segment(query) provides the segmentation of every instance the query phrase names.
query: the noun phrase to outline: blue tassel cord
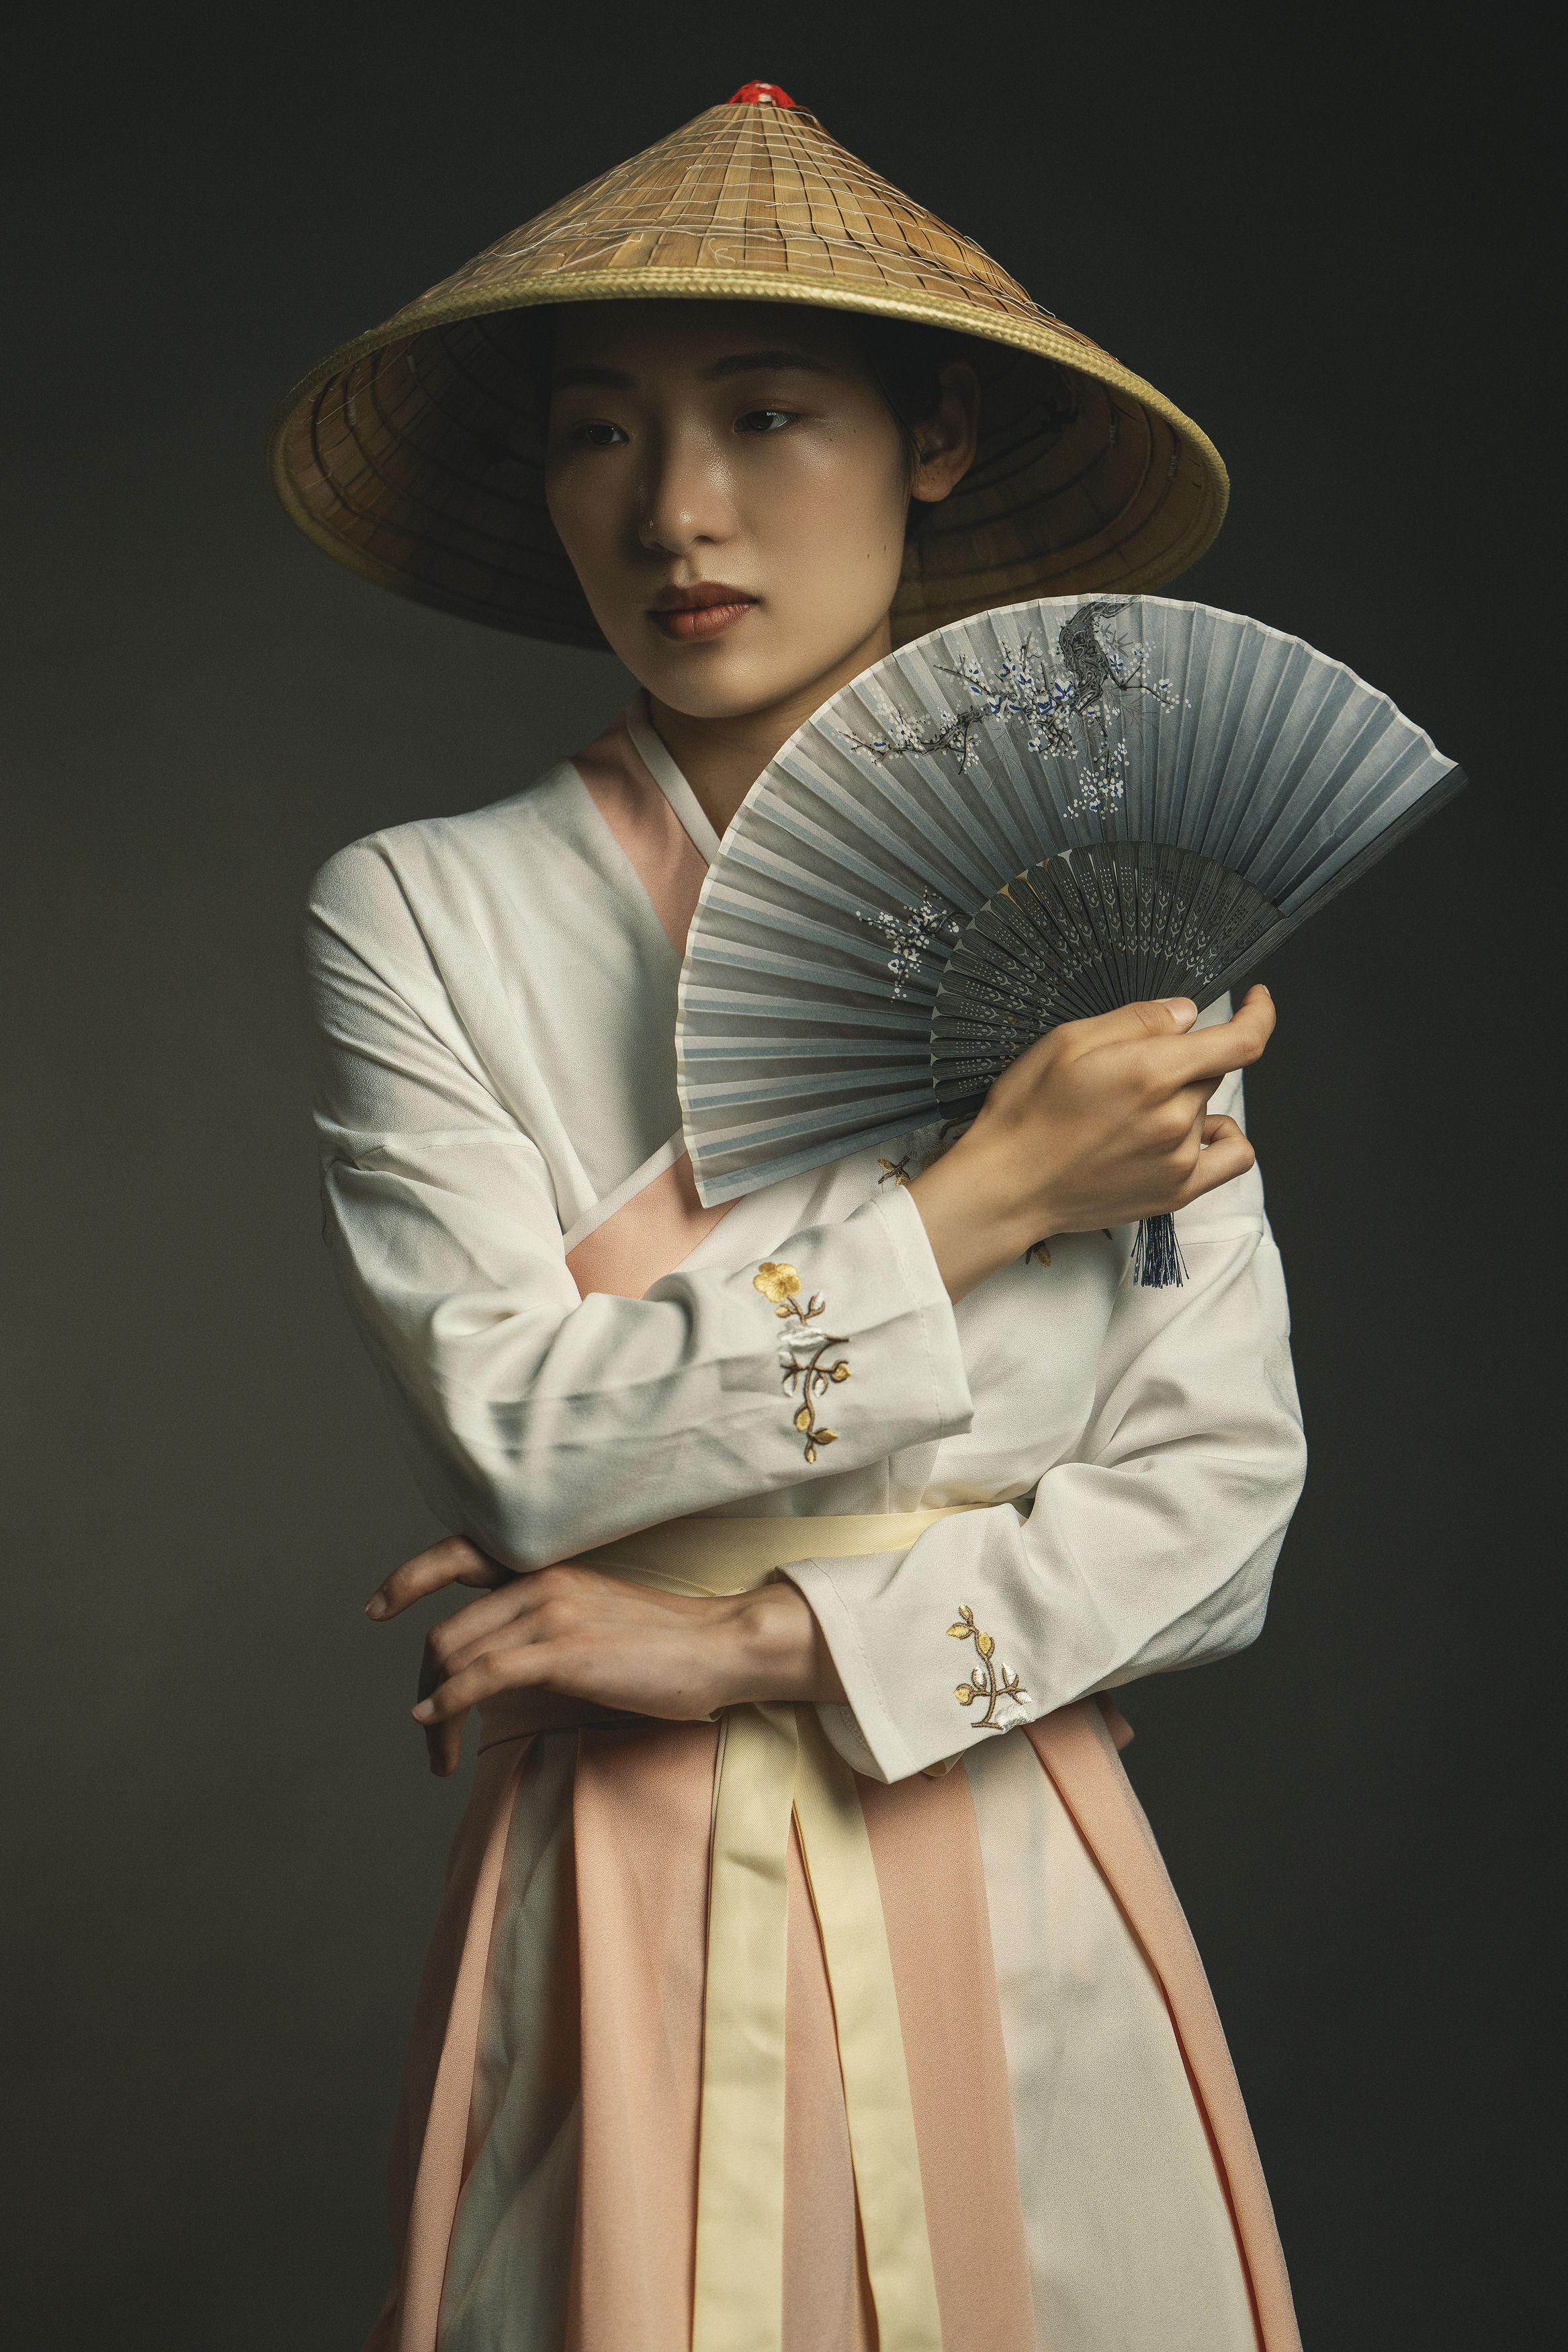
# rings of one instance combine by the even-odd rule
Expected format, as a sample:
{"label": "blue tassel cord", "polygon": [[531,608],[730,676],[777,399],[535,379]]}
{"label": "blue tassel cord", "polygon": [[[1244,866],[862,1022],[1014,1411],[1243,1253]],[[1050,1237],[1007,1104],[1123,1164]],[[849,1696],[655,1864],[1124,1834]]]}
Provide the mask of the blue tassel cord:
{"label": "blue tassel cord", "polygon": [[1186,1281],[1186,1268],[1171,1214],[1164,1213],[1140,1222],[1131,1261],[1134,1284],[1148,1287],[1179,1286]]}

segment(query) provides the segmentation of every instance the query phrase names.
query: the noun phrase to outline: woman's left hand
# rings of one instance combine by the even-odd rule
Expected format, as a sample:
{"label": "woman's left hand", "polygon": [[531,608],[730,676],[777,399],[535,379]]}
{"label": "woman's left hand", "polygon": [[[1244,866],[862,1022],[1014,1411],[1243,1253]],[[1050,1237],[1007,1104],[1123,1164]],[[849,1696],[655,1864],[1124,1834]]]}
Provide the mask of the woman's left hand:
{"label": "woman's left hand", "polygon": [[841,1700],[845,1695],[816,1620],[798,1588],[784,1581],[721,1599],[674,1596],[599,1570],[568,1563],[531,1572],[511,1572],[462,1538],[453,1537],[402,1564],[374,1594],[366,1612],[384,1622],[421,1597],[455,1582],[495,1588],[434,1627],[427,1635],[414,1716],[425,1731],[432,1771],[444,1777],[456,1769],[467,1709],[507,1689],[534,1694],[541,1729],[572,1710],[550,1701],[573,1701],[623,1713],[684,1720],[704,1719],[723,1706],[755,1700],[802,1701]]}

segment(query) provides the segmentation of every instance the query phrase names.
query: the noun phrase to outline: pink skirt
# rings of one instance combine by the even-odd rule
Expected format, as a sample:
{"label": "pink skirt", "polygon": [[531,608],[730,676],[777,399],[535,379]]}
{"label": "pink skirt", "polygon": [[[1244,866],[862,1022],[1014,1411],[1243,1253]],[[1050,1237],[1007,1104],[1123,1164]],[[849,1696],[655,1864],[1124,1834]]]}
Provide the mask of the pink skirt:
{"label": "pink skirt", "polygon": [[[503,2342],[537,2352],[688,2352],[693,2340],[709,1865],[717,1730],[710,1725],[663,1725],[495,1739],[482,1750],[423,1983],[389,2177],[397,2276],[366,2352],[423,2352]],[[892,1962],[943,2352],[1018,2352],[1103,2341],[1082,2305],[1056,2300],[1009,2072],[995,1915],[977,1808],[985,1783],[962,1769],[886,1786],[857,1778]],[[998,1742],[1047,1777],[1050,1801],[1163,2009],[1189,2094],[1188,2137],[1208,2153],[1204,2187],[1225,2236],[1224,2319],[1196,2319],[1183,2341],[1301,2352],[1287,2275],[1260,2167],[1216,2011],[1185,1918],[1116,1750],[1131,1734],[1107,1701],[1082,1701]],[[864,2253],[831,1991],[798,1839],[791,1837],[788,1918],[783,2272],[769,2342],[784,2352],[902,2352],[897,2327],[880,2326]],[[534,2236],[509,2250],[511,2287],[495,2285],[495,2250],[463,2243],[497,2230],[498,2137],[513,2126],[502,2082],[517,2034],[486,2012],[502,1976],[515,2009],[522,1989],[535,2131],[541,2096],[557,2117],[529,2176],[539,2195],[504,2224]],[[520,1957],[507,1933],[528,1877],[549,1869],[561,1881],[550,1945]],[[556,1841],[524,1852],[516,1836],[542,1772],[555,1783]],[[1163,2324],[1124,2334],[1118,2320],[1114,2342],[1175,2341]],[[488,2291],[492,2316],[471,2326],[465,2317]],[[1032,1857],[1022,1851],[1003,1867],[1028,1879]],[[1136,2295],[1136,2284],[1113,2279],[1106,2293]],[[496,2295],[510,2316],[496,2334]]]}

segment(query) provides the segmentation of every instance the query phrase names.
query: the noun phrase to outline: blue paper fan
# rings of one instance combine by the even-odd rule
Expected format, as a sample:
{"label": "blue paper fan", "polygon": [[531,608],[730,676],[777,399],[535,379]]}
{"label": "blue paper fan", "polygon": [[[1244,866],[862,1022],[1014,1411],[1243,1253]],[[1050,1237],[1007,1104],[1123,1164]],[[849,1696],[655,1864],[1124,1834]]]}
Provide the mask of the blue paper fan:
{"label": "blue paper fan", "polygon": [[797,732],[751,790],[708,876],[688,938],[676,1032],[685,1136],[701,1199],[714,1204],[942,1118],[970,1115],[1007,1061],[1057,1021],[1175,992],[1207,1005],[1464,784],[1463,772],[1385,697],[1302,643],[1245,617],[1161,597],[1038,600],[956,624],[898,650],[846,687]]}

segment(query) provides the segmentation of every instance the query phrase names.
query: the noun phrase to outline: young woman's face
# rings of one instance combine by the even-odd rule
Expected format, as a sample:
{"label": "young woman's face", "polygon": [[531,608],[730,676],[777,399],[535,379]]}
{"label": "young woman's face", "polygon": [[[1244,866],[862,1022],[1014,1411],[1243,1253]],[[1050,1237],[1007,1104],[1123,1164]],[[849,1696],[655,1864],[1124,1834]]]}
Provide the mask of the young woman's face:
{"label": "young woman's face", "polygon": [[[549,513],[607,641],[634,676],[664,705],[700,719],[729,719],[769,708],[887,649],[886,617],[899,580],[912,480],[901,431],[859,355],[852,329],[833,314],[792,304],[631,301],[564,307],[558,326],[545,479]],[[919,468],[916,495],[944,497],[973,452],[968,448]]]}

